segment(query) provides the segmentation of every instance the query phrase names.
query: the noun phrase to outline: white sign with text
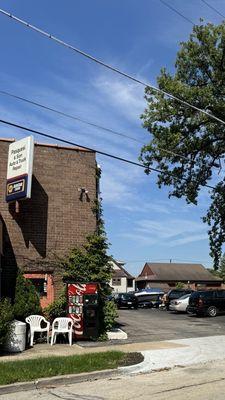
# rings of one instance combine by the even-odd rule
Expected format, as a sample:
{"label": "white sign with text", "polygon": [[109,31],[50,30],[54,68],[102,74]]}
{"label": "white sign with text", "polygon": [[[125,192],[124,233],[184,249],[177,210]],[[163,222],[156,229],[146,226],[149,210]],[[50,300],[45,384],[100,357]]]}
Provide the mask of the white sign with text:
{"label": "white sign with text", "polygon": [[33,168],[34,141],[33,135],[25,138],[18,141],[14,142],[9,145],[8,161],[7,174],[7,185],[6,200],[9,201],[17,200],[23,198],[31,198],[31,188]]}

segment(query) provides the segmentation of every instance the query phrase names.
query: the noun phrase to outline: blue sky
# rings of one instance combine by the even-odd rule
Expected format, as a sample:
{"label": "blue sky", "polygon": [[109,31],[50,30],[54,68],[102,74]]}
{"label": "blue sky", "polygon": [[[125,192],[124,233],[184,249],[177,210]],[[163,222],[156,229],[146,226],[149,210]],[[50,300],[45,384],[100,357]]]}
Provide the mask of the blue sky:
{"label": "blue sky", "polygon": [[[0,15],[0,41],[1,51],[0,90],[8,91],[129,135],[144,143],[148,143],[149,135],[142,127],[139,117],[145,107],[144,88],[96,64]],[[173,72],[175,58],[180,42],[187,39],[192,28],[190,24],[165,6],[158,0],[94,0],[68,0],[63,2],[58,0],[38,0],[0,1],[0,7],[122,70],[153,84],[162,66]],[[139,273],[145,261],[184,261],[200,262],[207,266],[211,265],[206,227],[200,219],[208,207],[209,195],[207,190],[203,190],[200,196],[198,206],[186,205],[184,200],[168,199],[168,188],[158,189],[155,183],[156,177],[154,173],[147,177],[141,168],[98,156],[97,159],[102,169],[101,188],[106,229],[111,246],[110,253],[116,258],[127,262],[126,269],[135,275]],[[0,116],[5,119],[56,135],[78,143],[103,150],[136,161],[142,144],[102,131],[0,95]],[[166,0],[185,15],[197,23],[200,17],[214,23],[221,23],[221,17],[211,10],[199,0]],[[19,138],[25,136],[21,131],[0,125],[0,136]],[[224,0],[208,0],[212,6],[225,13]],[[34,138],[39,141],[44,141],[39,137]]]}

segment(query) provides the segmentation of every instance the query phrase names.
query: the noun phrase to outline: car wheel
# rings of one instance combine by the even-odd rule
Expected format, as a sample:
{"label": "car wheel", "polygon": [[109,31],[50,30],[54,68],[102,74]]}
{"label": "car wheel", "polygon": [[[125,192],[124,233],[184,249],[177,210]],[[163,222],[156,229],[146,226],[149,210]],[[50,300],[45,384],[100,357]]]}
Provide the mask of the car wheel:
{"label": "car wheel", "polygon": [[214,306],[210,306],[207,310],[207,315],[211,317],[215,317],[217,314],[217,308]]}

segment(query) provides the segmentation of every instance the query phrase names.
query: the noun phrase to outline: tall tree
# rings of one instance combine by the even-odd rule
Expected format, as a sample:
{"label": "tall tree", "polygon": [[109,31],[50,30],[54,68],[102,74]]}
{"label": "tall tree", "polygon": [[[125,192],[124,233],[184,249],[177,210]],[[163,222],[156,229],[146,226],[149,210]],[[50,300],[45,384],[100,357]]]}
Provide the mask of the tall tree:
{"label": "tall tree", "polygon": [[[218,268],[222,252],[222,245],[225,241],[225,183],[224,170],[220,174],[218,183],[218,168],[224,160],[225,152],[225,125],[214,120],[208,116],[147,87],[145,94],[147,106],[142,116],[144,126],[150,133],[150,143],[142,148],[140,158],[146,167],[146,173],[149,174],[149,168],[153,165],[162,171],[158,176],[158,186],[166,185],[170,187],[169,196],[184,197],[188,203],[197,204],[198,195],[203,186],[207,184],[212,185],[216,188],[211,190],[211,204],[203,220],[209,224],[210,255],[214,258],[214,268]],[[159,88],[208,112],[225,121],[225,23],[216,26],[210,23],[205,25],[201,22],[199,26],[195,25],[188,41],[182,43],[177,55],[175,66],[175,71],[172,75],[163,68],[157,79]],[[210,183],[216,170],[217,184]]]}
{"label": "tall tree", "polygon": [[219,275],[223,280],[224,282],[225,280],[225,253],[224,253],[220,261],[219,270]]}
{"label": "tall tree", "polygon": [[[62,263],[64,279],[71,279],[78,282],[98,282],[100,286],[99,294],[100,299],[99,303],[100,323],[100,336],[106,338],[106,331],[111,328],[114,324],[117,313],[116,307],[114,302],[109,302],[106,297],[112,292],[109,283],[113,272],[112,267],[110,262],[111,258],[107,253],[109,245],[106,234],[102,214],[101,197],[96,202],[93,211],[96,216],[97,224],[95,232],[87,237],[86,243],[81,247],[75,247],[68,256]],[[97,168],[97,187],[102,172]]]}

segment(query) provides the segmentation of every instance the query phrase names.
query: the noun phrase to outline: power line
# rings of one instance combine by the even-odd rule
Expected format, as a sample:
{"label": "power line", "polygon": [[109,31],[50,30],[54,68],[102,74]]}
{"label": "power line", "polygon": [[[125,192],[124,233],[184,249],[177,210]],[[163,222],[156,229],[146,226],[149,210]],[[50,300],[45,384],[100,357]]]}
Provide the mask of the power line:
{"label": "power line", "polygon": [[130,263],[132,264],[142,262],[149,263],[161,261],[168,261],[169,264],[171,259],[172,263],[174,261],[186,262],[195,263],[210,263],[210,260],[203,260],[189,259],[185,259],[169,258],[161,259],[163,258],[157,259],[155,259],[149,258],[150,261],[146,261],[146,259],[134,260],[124,260],[125,263]]}
{"label": "power line", "polygon": [[145,144],[145,143],[133,137],[114,130],[113,129],[102,126],[90,121],[85,120],[77,116],[69,114],[59,110],[53,108],[35,101],[10,93],[6,91],[0,90],[0,94],[8,96],[16,99],[30,104],[44,109],[48,111],[50,111],[60,115],[77,121],[85,124],[105,131],[109,133],[110,133],[132,140],[141,144]]}
{"label": "power line", "polygon": [[[35,101],[10,93],[6,91],[0,90],[0,94],[8,96],[27,103],[43,109],[49,111],[53,112],[62,116],[65,117],[81,122],[88,125],[105,131],[109,133],[124,137],[130,140],[132,140],[143,145],[146,145],[146,143],[139,140],[135,138],[111,129],[86,120],[84,120],[79,117],[66,113]],[[163,149],[165,148],[158,147],[159,151],[164,151],[165,153],[170,154],[185,160],[192,163],[193,164],[195,164],[195,162],[190,160],[189,158],[179,154],[171,150]]]}
{"label": "power line", "polygon": [[[67,144],[97,153],[120,161],[135,165],[143,168],[148,169],[145,165],[140,163],[120,157],[116,156],[112,154],[95,149],[75,143],[62,138],[42,132],[33,129],[17,124],[4,120],[0,119],[0,123],[15,127],[19,129],[34,133],[41,136],[55,140],[57,140],[63,143]],[[163,172],[159,170],[151,167],[152,168],[148,168],[156,172]]]}
{"label": "power line", "polygon": [[147,83],[112,66],[104,62],[81,50],[68,43],[41,29],[21,19],[2,9],[0,9],[0,13],[25,26],[30,29],[35,31],[40,34],[56,42],[61,45],[70,49],[96,63],[114,72],[135,82],[145,87],[150,87],[154,91],[163,94],[168,97],[176,101],[180,102],[180,103],[197,111],[224,125],[225,125],[225,121],[206,111],[197,107],[190,103],[165,91]]}
{"label": "power line", "polygon": [[[75,143],[62,138],[42,132],[8,121],[1,119],[0,118],[0,123],[11,126],[15,127],[22,130],[34,133],[41,136],[55,140],[57,140],[63,143],[82,148],[110,158],[114,159],[133,165],[152,171],[159,173],[163,173],[163,171],[159,169],[151,167],[147,167],[143,164],[135,162],[131,160],[116,156],[112,154],[95,149]],[[215,190],[215,187],[207,184],[202,185],[202,186]],[[176,178],[177,178],[176,175],[171,172],[167,171],[167,173]],[[188,181],[186,177],[181,180]]]}
{"label": "power line", "polygon": [[188,22],[193,25],[195,25],[193,21],[184,15],[175,8],[169,4],[165,1],[164,0],[160,0],[160,2],[173,11],[184,19]]}
{"label": "power line", "polygon": [[200,0],[211,9],[214,11],[223,18],[225,18],[225,16],[214,7],[205,0]]}

